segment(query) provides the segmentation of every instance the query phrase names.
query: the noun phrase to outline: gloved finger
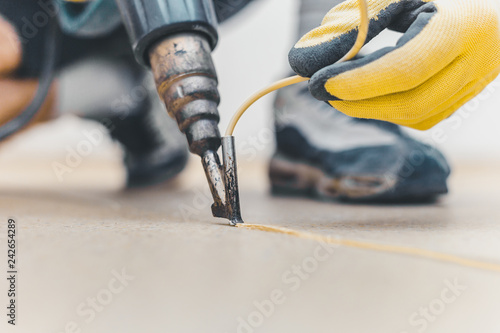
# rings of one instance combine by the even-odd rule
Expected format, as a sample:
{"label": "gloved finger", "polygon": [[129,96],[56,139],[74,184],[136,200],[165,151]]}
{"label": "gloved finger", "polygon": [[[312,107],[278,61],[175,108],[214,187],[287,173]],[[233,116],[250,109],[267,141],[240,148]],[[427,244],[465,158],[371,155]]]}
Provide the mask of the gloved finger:
{"label": "gloved finger", "polygon": [[[498,16],[485,1],[456,0],[458,1],[440,1],[432,2],[420,8],[414,22],[394,47],[383,49],[358,60],[329,66],[317,72],[312,78],[310,84],[310,91],[319,100],[362,100],[410,90],[424,83],[458,58],[469,58],[471,68],[463,70],[474,74],[474,66],[478,66],[476,76],[483,70],[482,66],[495,62],[495,55],[499,47],[496,38],[492,38],[498,31]],[[481,19],[481,24],[477,24],[476,20],[471,18]],[[461,83],[466,84],[468,80]]]}
{"label": "gloved finger", "polygon": [[[30,79],[21,80],[17,79],[0,79],[0,101],[2,102],[0,105],[0,126],[14,118],[21,112],[22,112],[31,101],[38,87],[38,80]],[[51,89],[42,107],[31,123],[46,120],[52,116],[55,110],[56,100],[56,86],[54,85]]]}
{"label": "gloved finger", "polygon": [[16,31],[14,27],[8,22],[0,16],[0,75],[4,75],[12,72],[19,66],[22,58],[22,47]]}
{"label": "gloved finger", "polygon": [[[366,118],[382,120],[417,129],[423,130],[428,129],[449,116],[464,103],[473,98],[500,73],[500,68],[498,68],[481,79],[473,79],[469,82],[470,75],[467,70],[462,70],[468,66],[468,59],[457,59],[444,70],[423,84],[409,91],[362,100],[354,101],[331,101],[330,104],[338,110],[350,116],[360,118]],[[464,80],[468,84],[463,84]]]}
{"label": "gloved finger", "polygon": [[[289,53],[289,62],[294,71],[301,76],[310,77],[319,70],[336,62],[349,52],[356,40],[360,23],[359,6],[358,0],[348,0],[332,9],[325,17],[321,26],[313,30],[301,38]],[[379,0],[368,0],[368,16],[370,20],[369,30],[366,42],[368,42],[386,28],[392,28],[398,30],[406,30],[416,17],[418,10],[429,0],[419,1]]]}
{"label": "gloved finger", "polygon": [[444,20],[434,19],[436,11],[429,13],[421,13],[416,21],[400,39],[395,47],[385,48],[360,59],[345,63],[329,66],[316,73],[311,80],[310,91],[317,99],[324,100],[338,99],[343,100],[359,100],[396,93],[412,89],[424,82],[440,71],[461,54],[461,44],[456,42],[457,27],[447,27],[449,23]]}
{"label": "gloved finger", "polygon": [[465,104],[481,93],[487,85],[493,81],[500,73],[500,67],[498,70],[493,72],[484,78],[482,79],[473,81],[462,88],[461,91],[454,96],[450,97],[447,101],[441,104],[434,112],[435,115],[427,118],[425,118],[418,123],[414,124],[410,127],[421,130],[427,130],[449,117],[458,110]]}

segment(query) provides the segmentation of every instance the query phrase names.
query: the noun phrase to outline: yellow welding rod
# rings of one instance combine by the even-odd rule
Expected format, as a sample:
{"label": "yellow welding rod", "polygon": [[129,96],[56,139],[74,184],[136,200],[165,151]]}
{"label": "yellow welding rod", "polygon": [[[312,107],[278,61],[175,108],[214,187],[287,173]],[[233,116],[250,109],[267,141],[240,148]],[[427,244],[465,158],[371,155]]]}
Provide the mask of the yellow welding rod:
{"label": "yellow welding rod", "polygon": [[[228,136],[232,136],[238,122],[244,113],[256,102],[263,97],[272,92],[288,86],[309,80],[309,78],[303,77],[297,75],[276,82],[250,96],[240,107],[234,115],[227,128],[225,135]],[[367,0],[358,0],[360,11],[360,24],[357,39],[354,45],[346,55],[337,62],[338,63],[350,60],[356,56],[364,45],[367,38],[369,26],[368,7]]]}

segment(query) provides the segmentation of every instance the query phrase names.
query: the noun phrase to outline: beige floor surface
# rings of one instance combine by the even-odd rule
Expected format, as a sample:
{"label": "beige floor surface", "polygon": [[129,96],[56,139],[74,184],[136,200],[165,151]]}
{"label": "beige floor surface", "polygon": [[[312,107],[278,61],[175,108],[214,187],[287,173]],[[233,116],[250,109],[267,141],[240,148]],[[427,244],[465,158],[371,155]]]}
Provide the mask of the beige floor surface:
{"label": "beige floor surface", "polygon": [[[181,178],[166,186],[124,193],[108,192],[3,190],[0,194],[0,218],[15,217],[19,227],[19,272],[18,325],[14,328],[7,326],[5,316],[0,325],[1,331],[16,332],[283,332],[500,332],[500,274],[424,259],[343,247],[325,249],[315,242],[279,235],[227,227],[223,221],[211,218],[202,173],[195,161]],[[498,165],[488,166],[458,167],[452,179],[452,194],[433,205],[401,206],[363,206],[326,203],[290,198],[273,198],[267,194],[264,165],[252,164],[240,167],[243,213],[248,222],[278,225],[337,237],[422,248],[500,264],[500,177]],[[2,248],[5,253],[6,224],[2,223],[0,230]],[[1,298],[5,304],[6,280],[0,282]],[[124,272],[131,278],[121,283],[114,277]],[[451,290],[449,284],[459,284],[459,290]],[[5,254],[0,266],[6,272]],[[427,318],[423,311],[430,309]]]}

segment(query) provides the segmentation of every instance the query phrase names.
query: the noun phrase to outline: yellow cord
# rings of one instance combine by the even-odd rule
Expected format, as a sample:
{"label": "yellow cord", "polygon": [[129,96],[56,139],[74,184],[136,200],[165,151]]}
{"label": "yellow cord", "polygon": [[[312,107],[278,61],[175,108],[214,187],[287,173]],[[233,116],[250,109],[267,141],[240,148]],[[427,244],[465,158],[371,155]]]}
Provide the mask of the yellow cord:
{"label": "yellow cord", "polygon": [[231,120],[229,124],[225,136],[232,136],[235,128],[238,122],[244,113],[256,102],[261,98],[268,94],[272,92],[280,89],[297,83],[304,82],[309,80],[309,78],[305,78],[297,75],[278,81],[263,89],[254,94],[246,100],[243,104],[237,111]]}
{"label": "yellow cord", "polygon": [[[272,92],[297,83],[308,81],[309,78],[298,76],[293,76],[288,78],[278,81],[263,89],[257,92],[247,99],[234,115],[227,128],[225,135],[228,136],[232,136],[238,122],[244,113],[256,102],[263,97]],[[346,55],[337,62],[338,63],[350,60],[356,56],[364,45],[367,38],[369,26],[368,7],[367,0],[358,0],[360,9],[361,17],[357,39],[354,45]]]}
{"label": "yellow cord", "polygon": [[329,244],[375,251],[380,252],[402,254],[417,257],[425,258],[437,261],[452,263],[457,265],[496,272],[500,273],[500,264],[485,262],[461,257],[449,254],[422,249],[399,246],[388,245],[337,238],[305,232],[279,227],[251,224],[238,224],[237,227],[252,230],[256,230],[282,234]]}

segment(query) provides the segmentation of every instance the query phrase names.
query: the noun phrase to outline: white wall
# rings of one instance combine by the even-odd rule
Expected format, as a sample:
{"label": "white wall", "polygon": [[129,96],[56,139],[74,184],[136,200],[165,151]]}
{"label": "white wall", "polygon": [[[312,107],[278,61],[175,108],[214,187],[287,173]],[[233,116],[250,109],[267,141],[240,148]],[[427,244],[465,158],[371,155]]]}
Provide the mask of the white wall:
{"label": "white wall", "polygon": [[[248,96],[272,82],[293,74],[287,62],[288,51],[294,43],[296,32],[295,20],[297,9],[297,2],[288,0],[261,0],[249,5],[244,12],[220,27],[220,43],[214,55],[219,77],[222,100],[220,109],[222,118],[221,127],[224,131],[231,116]],[[268,96],[257,103],[245,114],[235,131],[238,142],[246,141],[250,136],[255,136],[263,126],[271,128],[271,124],[273,96]],[[269,155],[273,148],[271,143],[263,150],[258,150],[265,156]]]}

